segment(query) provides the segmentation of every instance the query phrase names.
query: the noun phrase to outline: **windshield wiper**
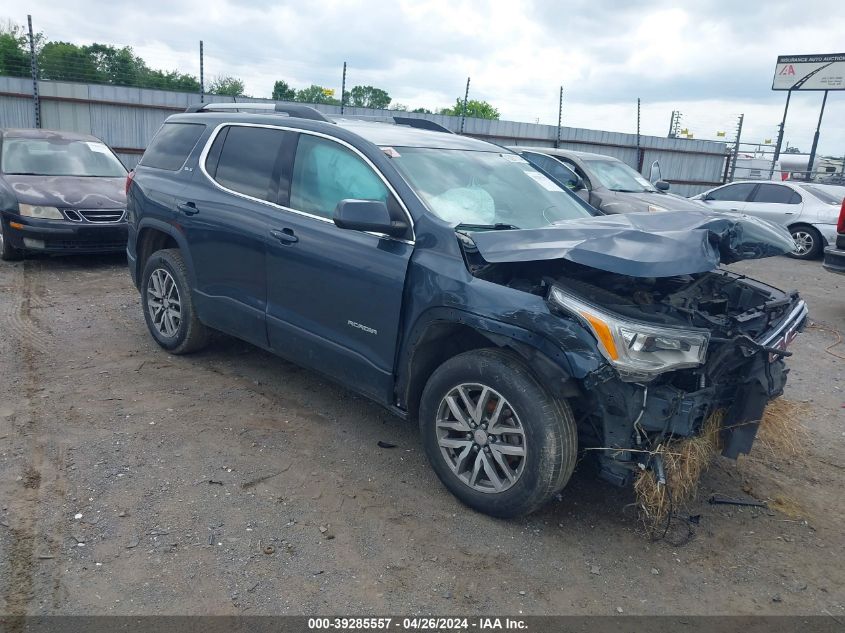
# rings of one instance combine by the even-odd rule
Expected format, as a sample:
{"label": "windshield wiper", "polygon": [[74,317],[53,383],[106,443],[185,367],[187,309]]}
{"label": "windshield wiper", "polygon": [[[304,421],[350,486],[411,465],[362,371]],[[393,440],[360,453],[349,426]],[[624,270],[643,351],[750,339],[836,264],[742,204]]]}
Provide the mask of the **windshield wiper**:
{"label": "windshield wiper", "polygon": [[634,190],[615,188],[611,188],[610,190],[615,192],[630,193],[642,193],[650,190],[645,189],[635,190]]}
{"label": "windshield wiper", "polygon": [[482,224],[460,223],[454,228],[457,230],[461,229],[478,230],[516,230],[520,228],[511,224],[502,223],[488,224]]}

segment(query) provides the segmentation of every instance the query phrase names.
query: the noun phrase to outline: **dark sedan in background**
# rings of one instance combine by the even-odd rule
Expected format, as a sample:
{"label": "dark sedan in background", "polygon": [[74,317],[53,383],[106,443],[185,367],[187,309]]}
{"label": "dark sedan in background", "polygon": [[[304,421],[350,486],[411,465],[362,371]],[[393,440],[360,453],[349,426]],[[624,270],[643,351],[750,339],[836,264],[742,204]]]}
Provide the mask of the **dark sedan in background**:
{"label": "dark sedan in background", "polygon": [[118,158],[100,139],[90,135],[39,129],[0,129],[0,258],[7,260],[19,259],[27,252],[70,253],[120,252],[125,250],[127,240],[125,182],[127,171]]}
{"label": "dark sedan in background", "polygon": [[666,192],[670,185],[659,177],[659,164],[652,165],[657,169],[654,184],[623,162],[610,156],[555,148],[541,147],[513,146],[509,148],[546,173],[559,173],[564,166],[566,174],[574,174],[574,178],[568,186],[582,199],[606,214],[641,212],[660,212],[670,210],[705,210],[703,204]]}

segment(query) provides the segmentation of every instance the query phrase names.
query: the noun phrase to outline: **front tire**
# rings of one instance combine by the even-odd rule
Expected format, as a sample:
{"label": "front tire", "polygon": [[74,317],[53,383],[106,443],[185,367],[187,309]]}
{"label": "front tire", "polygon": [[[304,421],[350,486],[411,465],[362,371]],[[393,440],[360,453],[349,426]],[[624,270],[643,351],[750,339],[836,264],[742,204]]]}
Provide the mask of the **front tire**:
{"label": "front tire", "polygon": [[510,518],[533,512],[548,501],[566,485],[574,468],[577,455],[577,432],[571,410],[565,401],[552,397],[519,356],[507,351],[487,349],[467,352],[449,359],[434,372],[423,391],[420,406],[420,426],[424,448],[431,465],[444,485],[462,502],[480,512],[497,517]]}
{"label": "front tire", "polygon": [[152,254],[146,264],[142,275],[141,296],[144,315],[149,331],[159,345],[173,354],[185,354],[197,351],[207,344],[210,331],[198,319],[193,305],[186,267],[180,251],[176,249],[164,249]]}
{"label": "front tire", "polygon": [[812,227],[808,226],[796,226],[789,229],[796,246],[795,250],[787,255],[796,259],[807,260],[811,260],[818,259],[823,249],[823,239],[819,231]]}
{"label": "front tire", "polygon": [[5,237],[3,231],[3,222],[1,217],[0,220],[0,260],[7,261],[15,261],[21,259],[23,256],[23,251],[12,246]]}

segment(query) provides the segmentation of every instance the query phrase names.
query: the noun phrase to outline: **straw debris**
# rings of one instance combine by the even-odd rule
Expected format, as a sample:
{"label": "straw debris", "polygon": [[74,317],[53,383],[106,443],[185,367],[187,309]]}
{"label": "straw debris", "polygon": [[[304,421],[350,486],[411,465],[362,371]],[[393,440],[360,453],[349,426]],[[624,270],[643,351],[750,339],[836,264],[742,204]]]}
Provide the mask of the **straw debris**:
{"label": "straw debris", "polygon": [[770,453],[772,457],[780,457],[785,455],[800,456],[805,454],[808,441],[808,430],[799,420],[801,409],[800,404],[782,398],[778,398],[768,403],[758,430],[756,443]]}
{"label": "straw debris", "polygon": [[650,533],[654,534],[666,526],[671,514],[695,498],[702,473],[708,468],[721,447],[720,431],[724,417],[724,411],[720,410],[710,415],[706,421],[699,435],[668,442],[657,447],[654,455],[662,459],[665,479],[665,484],[660,483],[653,469],[641,471],[635,481],[634,488],[641,517]]}

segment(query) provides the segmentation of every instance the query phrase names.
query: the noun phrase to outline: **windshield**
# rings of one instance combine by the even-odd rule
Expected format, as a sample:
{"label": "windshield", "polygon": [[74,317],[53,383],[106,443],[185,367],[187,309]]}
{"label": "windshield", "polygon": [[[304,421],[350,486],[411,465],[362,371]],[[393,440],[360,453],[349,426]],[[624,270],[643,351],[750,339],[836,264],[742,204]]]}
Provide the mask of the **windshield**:
{"label": "windshield", "polygon": [[647,179],[630,167],[620,161],[612,160],[585,160],[591,177],[596,179],[604,186],[612,191],[638,193],[658,191]]}
{"label": "windshield", "polygon": [[470,229],[517,228],[521,229],[545,227],[563,220],[592,216],[572,194],[562,188],[519,156],[513,153],[402,147],[393,149],[389,153],[399,170],[431,211],[444,220]]}
{"label": "windshield", "polygon": [[845,188],[840,187],[828,186],[802,185],[803,188],[808,191],[814,196],[825,203],[833,205],[840,205],[843,200],[843,193],[845,193]]}
{"label": "windshield", "polygon": [[37,139],[19,138],[6,138],[3,143],[0,164],[3,173],[13,175],[66,176],[97,177],[124,177],[127,171],[105,144],[94,141],[71,140],[50,138]]}

